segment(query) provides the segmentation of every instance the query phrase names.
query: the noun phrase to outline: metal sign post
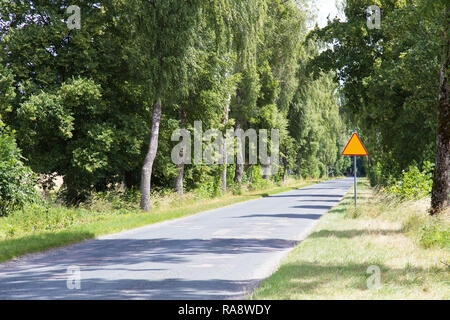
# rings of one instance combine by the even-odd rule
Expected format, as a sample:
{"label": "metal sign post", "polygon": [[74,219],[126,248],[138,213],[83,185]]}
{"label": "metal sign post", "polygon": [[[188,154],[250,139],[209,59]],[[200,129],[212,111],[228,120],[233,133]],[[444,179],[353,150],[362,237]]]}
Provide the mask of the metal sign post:
{"label": "metal sign post", "polygon": [[367,151],[358,136],[356,132],[355,132],[347,144],[342,153],[342,155],[353,156],[354,158],[354,202],[355,208],[356,210],[357,202],[357,181],[356,177],[357,175],[356,156],[361,155],[359,156],[363,156],[368,155]]}
{"label": "metal sign post", "polygon": [[356,171],[356,154],[354,157],[354,202],[355,208],[356,210],[357,202],[357,185],[356,174],[357,176]]}

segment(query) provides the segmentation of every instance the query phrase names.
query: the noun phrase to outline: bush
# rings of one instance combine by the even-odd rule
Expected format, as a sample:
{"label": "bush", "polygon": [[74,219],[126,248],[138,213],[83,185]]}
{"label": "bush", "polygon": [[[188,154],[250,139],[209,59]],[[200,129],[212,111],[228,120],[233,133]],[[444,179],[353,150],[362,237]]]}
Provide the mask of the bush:
{"label": "bush", "polygon": [[262,176],[262,169],[260,165],[255,165],[252,167],[251,176],[251,185],[253,189],[263,189],[270,185],[270,181],[267,179],[263,179]]}
{"label": "bush", "polygon": [[431,193],[433,168],[434,165],[429,162],[425,162],[421,172],[416,165],[409,167],[407,171],[403,171],[400,179],[398,180],[391,178],[385,190],[387,193],[393,195],[401,200],[417,200],[426,197]]}
{"label": "bush", "polygon": [[75,225],[86,224],[104,219],[108,215],[118,214],[114,212],[102,212],[90,211],[78,208],[68,208],[61,206],[56,206],[31,204],[26,206],[24,210],[14,212],[6,217],[3,217],[0,224],[0,240],[7,238],[19,237],[24,235],[42,232],[53,232],[67,228]]}
{"label": "bush", "polygon": [[35,203],[39,198],[37,192],[34,187],[36,184],[36,176],[28,167],[23,164],[22,157],[12,133],[0,122],[0,217],[20,209],[28,203]]}
{"label": "bush", "polygon": [[123,214],[138,211],[139,209],[139,200],[140,194],[137,189],[121,190],[112,190],[94,193],[91,193],[88,199],[84,202],[80,204],[81,208],[92,211],[101,212],[116,211]]}
{"label": "bush", "polygon": [[450,248],[450,230],[443,225],[438,223],[434,223],[434,224],[423,226],[420,231],[420,241],[421,245],[427,248],[435,246],[443,248]]}
{"label": "bush", "polygon": [[325,177],[327,173],[326,168],[326,167],[323,163],[319,162],[318,165],[319,174],[319,178],[321,178]]}
{"label": "bush", "polygon": [[382,171],[383,173],[382,167],[380,163],[377,163],[369,167],[368,173],[368,177],[370,182],[371,187],[382,185],[383,180],[383,176]]}

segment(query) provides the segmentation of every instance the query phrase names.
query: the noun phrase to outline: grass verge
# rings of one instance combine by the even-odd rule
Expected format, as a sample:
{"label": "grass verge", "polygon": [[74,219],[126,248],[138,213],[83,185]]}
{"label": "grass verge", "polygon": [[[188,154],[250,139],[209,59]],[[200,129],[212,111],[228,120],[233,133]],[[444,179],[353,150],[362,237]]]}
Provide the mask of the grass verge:
{"label": "grass verge", "polygon": [[116,209],[111,209],[111,204],[107,205],[98,201],[91,206],[89,210],[81,208],[77,209],[60,207],[43,210],[39,208],[29,208],[22,212],[18,212],[13,215],[0,218],[0,263],[27,253],[37,252],[94,238],[101,235],[114,233],[172,219],[178,218],[229,205],[244,201],[252,200],[314,184],[324,179],[300,180],[290,179],[277,185],[269,185],[262,189],[243,192],[237,196],[231,193],[211,199],[197,199],[188,194],[181,197],[177,196],[169,201],[165,199],[159,199],[158,204],[150,213],[145,213],[137,209],[122,210],[119,204]]}
{"label": "grass verge", "polygon": [[[424,200],[399,203],[385,197],[371,189],[366,180],[361,179],[358,183],[358,210],[353,209],[353,192],[349,191],[340,204],[322,217],[308,238],[299,244],[286,258],[275,273],[263,281],[249,299],[450,299],[449,260],[450,256],[449,235],[449,221],[448,212],[437,219],[427,215],[428,200]],[[379,287],[376,280],[378,269],[380,277]]]}

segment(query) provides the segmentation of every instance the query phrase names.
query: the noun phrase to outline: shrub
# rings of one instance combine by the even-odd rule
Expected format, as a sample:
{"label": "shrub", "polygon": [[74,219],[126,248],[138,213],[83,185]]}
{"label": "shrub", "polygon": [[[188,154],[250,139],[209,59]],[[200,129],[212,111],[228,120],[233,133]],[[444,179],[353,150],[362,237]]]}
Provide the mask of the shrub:
{"label": "shrub", "polygon": [[373,187],[377,186],[382,185],[383,180],[382,176],[383,176],[382,172],[382,168],[381,164],[377,162],[373,165],[369,167],[368,173],[368,177],[370,182],[370,185]]}
{"label": "shrub", "polygon": [[432,224],[423,226],[420,231],[420,244],[426,248],[430,247],[435,246],[443,248],[450,248],[450,230],[445,226],[438,223],[434,223]]}
{"label": "shrub", "polygon": [[260,165],[255,165],[252,167],[251,176],[252,174],[251,184],[252,188],[257,189],[263,189],[270,185],[270,181],[262,178],[262,169]]}
{"label": "shrub", "polygon": [[53,232],[67,228],[76,225],[84,224],[97,221],[104,219],[108,215],[119,214],[115,212],[102,212],[90,211],[79,208],[68,208],[61,206],[56,206],[32,204],[27,206],[21,211],[16,211],[6,217],[3,217],[0,226],[0,239],[19,237],[28,234],[43,232]]}
{"label": "shrub", "polygon": [[24,165],[20,150],[17,146],[13,135],[0,121],[0,217],[20,209],[28,203],[36,202],[39,198],[37,192],[34,187],[36,184],[36,176],[28,167]]}
{"label": "shrub", "polygon": [[391,177],[390,181],[385,189],[386,192],[393,195],[401,200],[417,200],[425,197],[429,195],[431,191],[432,185],[432,179],[433,167],[434,165],[429,162],[425,162],[421,172],[416,165],[409,167],[407,171],[403,171],[401,176],[399,180],[393,179]]}
{"label": "shrub", "polygon": [[128,190],[112,190],[94,193],[92,193],[86,201],[80,204],[80,207],[88,210],[101,212],[112,211],[117,211],[120,213],[127,213],[134,212],[139,210],[139,198],[140,194],[137,189],[132,189]]}

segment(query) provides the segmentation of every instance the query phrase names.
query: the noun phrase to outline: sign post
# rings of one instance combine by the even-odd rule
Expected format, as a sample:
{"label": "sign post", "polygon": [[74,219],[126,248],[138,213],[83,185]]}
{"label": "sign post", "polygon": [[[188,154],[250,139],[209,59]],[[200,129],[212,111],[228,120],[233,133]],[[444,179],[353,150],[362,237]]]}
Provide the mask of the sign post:
{"label": "sign post", "polygon": [[356,155],[353,156],[354,160],[354,202],[355,208],[356,210],[357,202],[357,186],[356,175],[357,177],[356,168]]}
{"label": "sign post", "polygon": [[359,137],[355,131],[347,144],[342,153],[342,155],[351,156],[353,156],[354,160],[354,200],[355,208],[356,210],[357,202],[357,183],[356,178],[357,174],[356,169],[356,156],[364,156],[368,155],[367,151],[359,138]]}

